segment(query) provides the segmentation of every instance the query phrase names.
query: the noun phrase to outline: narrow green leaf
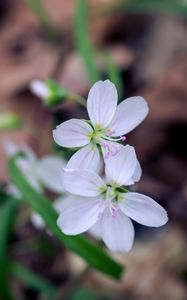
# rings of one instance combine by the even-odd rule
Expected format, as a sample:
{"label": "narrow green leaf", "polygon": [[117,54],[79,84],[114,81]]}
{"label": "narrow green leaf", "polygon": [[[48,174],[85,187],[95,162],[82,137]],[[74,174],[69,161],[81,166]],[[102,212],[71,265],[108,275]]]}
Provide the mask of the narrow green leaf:
{"label": "narrow green leaf", "polygon": [[81,57],[86,71],[89,78],[91,84],[92,84],[96,81],[98,81],[101,77],[96,65],[94,58],[94,51],[91,43],[89,38],[88,27],[87,23],[88,23],[87,17],[88,17],[87,1],[85,0],[77,0],[76,3],[75,25],[74,27],[75,35],[75,41],[77,49]]}
{"label": "narrow green leaf", "polygon": [[37,211],[41,216],[52,233],[57,237],[70,249],[79,255],[87,261],[89,265],[101,271],[106,274],[115,278],[120,278],[123,268],[108,255],[99,247],[95,245],[88,240],[81,236],[70,236],[64,235],[56,224],[56,222],[58,215],[47,198],[37,192],[30,186],[17,166],[15,162],[16,157],[12,157],[9,161],[8,165],[9,173],[11,179],[13,183],[17,186],[26,202],[31,206],[33,210]]}
{"label": "narrow green leaf", "polygon": [[28,286],[38,291],[47,293],[48,294],[54,295],[57,291],[56,287],[51,283],[48,280],[44,279],[40,276],[23,265],[15,261],[11,261],[9,265],[9,272],[12,274],[22,282]]}
{"label": "narrow green leaf", "polygon": [[118,67],[113,59],[112,55],[109,52],[105,51],[104,54],[104,58],[107,69],[108,78],[116,85],[118,92],[119,99],[121,99],[123,91],[123,84],[120,72]]}
{"label": "narrow green leaf", "polygon": [[7,255],[9,238],[10,238],[12,231],[17,204],[17,202],[11,199],[6,199],[6,202],[1,203],[0,206],[0,299],[12,300],[12,295],[11,297],[10,290],[8,276],[8,259]]}

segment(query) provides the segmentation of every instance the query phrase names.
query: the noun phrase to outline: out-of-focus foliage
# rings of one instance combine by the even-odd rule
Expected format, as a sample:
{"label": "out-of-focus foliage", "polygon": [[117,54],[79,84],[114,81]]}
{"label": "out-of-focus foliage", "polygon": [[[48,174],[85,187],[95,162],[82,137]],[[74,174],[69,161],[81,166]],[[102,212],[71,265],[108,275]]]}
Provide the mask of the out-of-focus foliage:
{"label": "out-of-focus foliage", "polygon": [[[135,12],[139,12],[146,13],[144,12],[153,13],[159,13],[176,14],[182,16],[187,16],[187,4],[185,1],[167,0],[150,0],[152,1],[146,0],[124,0],[122,1],[116,5],[115,5],[110,8],[106,8],[106,12],[115,13],[113,12],[122,13]],[[103,13],[105,10],[104,8]]]}
{"label": "out-of-focus foliage", "polygon": [[53,23],[48,13],[43,5],[41,0],[21,0],[24,2],[34,11],[42,25],[45,31],[50,42],[55,45],[59,45],[60,40],[60,36],[58,31],[54,24]]}
{"label": "out-of-focus foliage", "polygon": [[1,194],[0,207],[0,298],[2,299],[11,300],[12,298],[11,294],[10,293],[8,276],[9,266],[9,259],[7,254],[8,250],[8,244],[13,228],[17,204],[18,204],[16,200],[11,197],[7,197],[4,202],[2,201],[4,197],[3,198]]}
{"label": "out-of-focus foliage", "polygon": [[89,78],[91,84],[100,79],[101,77],[95,61],[94,52],[92,45],[89,38],[88,28],[87,24],[88,20],[88,4],[86,0],[77,0],[76,3],[75,27],[75,39],[76,47],[82,59],[84,66]]}
{"label": "out-of-focus foliage", "polygon": [[105,300],[106,298],[102,296],[97,295],[91,291],[87,289],[82,287],[82,288],[77,289],[74,293],[70,299],[71,300],[88,300],[86,299],[93,300]]}
{"label": "out-of-focus foliage", "polygon": [[7,130],[16,129],[20,127],[21,127],[22,123],[22,121],[19,117],[12,113],[8,112],[0,112],[0,131]]}
{"label": "out-of-focus foliage", "polygon": [[10,261],[9,264],[9,272],[12,276],[13,275],[19,280],[27,286],[34,289],[35,290],[47,295],[51,297],[54,297],[55,293],[57,293],[57,290],[55,286],[48,281],[42,278],[34,272],[30,270],[26,267],[19,263],[15,261]]}
{"label": "out-of-focus foliage", "polygon": [[21,173],[18,167],[16,166],[15,157],[14,157],[9,160],[8,168],[9,166],[9,174],[12,181],[18,188],[22,194],[25,201],[27,201],[34,211],[38,212],[42,217],[46,224],[48,229],[60,240],[70,249],[85,259],[89,264],[91,266],[115,278],[120,278],[123,269],[121,265],[116,262],[100,248],[81,236],[76,236],[72,237],[63,234],[57,225],[56,222],[58,215],[47,198],[42,195],[38,193],[30,186]]}
{"label": "out-of-focus foliage", "polygon": [[118,91],[118,96],[120,100],[123,92],[123,84],[121,76],[119,69],[115,63],[112,56],[109,52],[104,52],[104,54],[103,54],[106,66],[108,77],[116,86]]}

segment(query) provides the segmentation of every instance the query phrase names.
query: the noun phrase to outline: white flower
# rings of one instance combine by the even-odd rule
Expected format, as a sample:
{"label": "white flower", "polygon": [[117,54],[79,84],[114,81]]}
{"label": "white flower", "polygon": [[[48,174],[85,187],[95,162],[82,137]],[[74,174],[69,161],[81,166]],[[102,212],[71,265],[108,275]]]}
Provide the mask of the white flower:
{"label": "white flower", "polygon": [[168,219],[166,211],[161,206],[148,196],[133,192],[129,192],[126,186],[131,184],[137,165],[136,155],[133,147],[126,145],[114,156],[107,159],[105,171],[106,177],[106,182],[102,179],[95,172],[88,170],[73,170],[65,169],[63,175],[64,187],[69,192],[83,197],[79,199],[67,199],[63,201],[61,208],[61,213],[58,219],[57,224],[65,234],[72,235],[83,233],[91,228],[95,230],[97,236],[101,236],[108,248],[112,250],[121,252],[130,250],[132,246],[134,238],[134,230],[132,222],[130,218],[141,224],[148,226],[157,227],[164,225]]}
{"label": "white flower", "polygon": [[63,185],[60,179],[60,173],[61,169],[65,167],[66,162],[62,159],[53,155],[47,155],[40,159],[38,159],[32,149],[27,146],[20,148],[17,145],[10,141],[7,141],[4,145],[5,150],[8,156],[10,157],[16,154],[21,151],[25,155],[20,156],[16,159],[16,163],[28,181],[35,190],[41,192],[43,186],[54,192],[58,193],[62,193],[64,190]]}
{"label": "white flower", "polygon": [[108,80],[105,81],[99,81],[94,84],[89,93],[87,103],[87,108],[90,121],[75,119],[68,120],[62,123],[53,130],[53,136],[56,143],[61,146],[70,148],[77,147],[81,147],[81,149],[73,155],[69,162],[68,168],[81,168],[85,169],[88,168],[97,171],[100,166],[100,151],[101,149],[105,160],[110,156],[116,154],[119,150],[121,146],[117,141],[124,141],[125,139],[124,134],[128,133],[140,124],[144,119],[148,113],[148,107],[146,101],[141,97],[132,97],[122,101],[117,107],[117,91],[113,83]]}

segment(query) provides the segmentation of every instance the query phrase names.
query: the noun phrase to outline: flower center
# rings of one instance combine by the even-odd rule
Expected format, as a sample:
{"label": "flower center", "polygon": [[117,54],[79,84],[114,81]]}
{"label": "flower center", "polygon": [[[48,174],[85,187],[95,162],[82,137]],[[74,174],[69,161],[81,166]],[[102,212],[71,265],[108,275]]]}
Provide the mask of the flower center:
{"label": "flower center", "polygon": [[97,125],[94,129],[93,127],[93,132],[88,135],[90,139],[90,141],[95,142],[93,143],[98,144],[100,143],[100,139],[104,137],[105,137],[105,131],[102,127],[101,125]]}
{"label": "flower center", "polygon": [[128,190],[122,187],[119,187],[115,184],[109,184],[104,187],[102,187],[102,200],[101,200],[105,207],[108,207],[113,218],[114,218],[117,216],[119,209],[118,203],[124,199],[125,198],[121,195],[123,194],[128,191]]}
{"label": "flower center", "polygon": [[117,142],[120,141],[125,141],[126,139],[125,135],[118,138],[115,138],[110,135],[114,134],[114,131],[110,129],[103,128],[101,124],[97,124],[94,128],[93,126],[93,130],[92,132],[88,134],[88,137],[91,139],[89,140],[97,144],[100,144],[102,138],[103,139],[107,141]]}

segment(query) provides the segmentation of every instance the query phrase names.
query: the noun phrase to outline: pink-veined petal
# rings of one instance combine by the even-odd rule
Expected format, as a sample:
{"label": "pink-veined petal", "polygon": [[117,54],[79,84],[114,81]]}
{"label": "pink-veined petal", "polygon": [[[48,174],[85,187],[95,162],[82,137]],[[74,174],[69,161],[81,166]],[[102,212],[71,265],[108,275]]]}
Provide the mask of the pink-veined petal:
{"label": "pink-veined petal", "polygon": [[109,209],[105,209],[101,219],[101,229],[102,237],[105,243],[110,250],[117,252],[128,252],[131,248],[133,243],[134,237],[134,228],[131,220],[126,216],[119,210],[114,218],[109,211]]}
{"label": "pink-veined petal", "polygon": [[122,149],[123,149],[124,145],[121,144],[117,142],[109,141],[104,139],[100,139],[101,151],[102,149],[103,157],[104,161],[106,162],[109,157],[113,157],[114,156]]}
{"label": "pink-veined petal", "polygon": [[88,145],[84,147],[79,150],[71,157],[66,166],[66,169],[86,169],[98,172],[101,170],[101,166],[102,164],[99,151],[97,147],[91,144]]}
{"label": "pink-veined petal", "polygon": [[[108,141],[108,140],[101,139],[101,147],[103,155],[104,161],[107,162],[107,158],[115,156],[120,150],[122,150],[125,146],[117,142]],[[137,159],[136,167],[134,172],[132,176],[126,183],[126,185],[131,185],[140,180],[142,174],[142,170],[139,162]]]}
{"label": "pink-veined petal", "polygon": [[89,124],[82,120],[76,119],[72,119],[67,121],[66,121],[57,126],[55,130],[53,130],[53,137],[56,143],[61,146],[66,147],[80,147],[84,146],[90,142],[90,138],[89,136],[93,131],[93,130]]}
{"label": "pink-veined petal", "polygon": [[99,81],[94,84],[90,90],[88,97],[87,104],[87,108],[89,116],[91,121],[94,126],[101,126],[105,128],[109,125],[114,115],[117,105],[117,91],[114,84],[108,80],[104,80],[106,81]]}
{"label": "pink-veined petal", "polygon": [[112,133],[111,136],[120,136],[128,133],[134,129],[136,127],[144,120],[148,113],[148,106],[146,101],[141,97],[130,97],[132,98],[128,98],[120,103],[117,108],[114,117],[109,126]]}
{"label": "pink-veined petal", "polygon": [[105,188],[105,184],[101,178],[95,172],[88,170],[80,170],[64,169],[63,176],[63,178],[64,188],[69,192],[76,195],[93,197],[98,196],[101,192],[101,188]]}
{"label": "pink-veined petal", "polygon": [[62,159],[58,157],[52,155],[48,155],[39,160],[36,166],[36,172],[38,177],[44,186],[50,190],[51,190],[57,193],[60,193],[64,191],[63,185],[61,177],[61,172],[67,163]]}
{"label": "pink-veined petal", "polygon": [[94,198],[86,198],[82,197],[77,199],[76,198],[66,199],[63,202],[61,208],[61,213],[57,221],[57,223],[60,228],[65,234],[70,235],[76,235],[85,232],[97,222],[101,209],[99,204],[99,200],[98,200]]}
{"label": "pink-veined petal", "polygon": [[127,183],[132,177],[135,171],[137,161],[136,154],[134,148],[134,147],[127,145],[120,149],[120,150],[117,154],[112,157],[110,157],[106,160],[105,161],[106,165],[105,170],[106,177],[109,182],[111,182],[115,183],[119,186],[126,185],[126,181]]}
{"label": "pink-veined petal", "polygon": [[139,223],[148,226],[154,227],[158,227],[164,225],[168,220],[167,212],[165,211],[166,210],[151,198],[145,195],[137,193],[131,192],[124,194],[124,200],[119,202],[119,206],[122,211],[129,217]]}

